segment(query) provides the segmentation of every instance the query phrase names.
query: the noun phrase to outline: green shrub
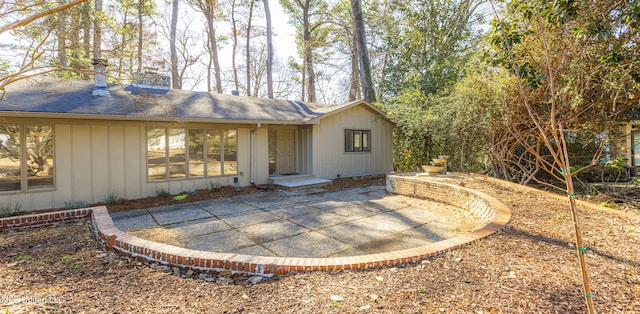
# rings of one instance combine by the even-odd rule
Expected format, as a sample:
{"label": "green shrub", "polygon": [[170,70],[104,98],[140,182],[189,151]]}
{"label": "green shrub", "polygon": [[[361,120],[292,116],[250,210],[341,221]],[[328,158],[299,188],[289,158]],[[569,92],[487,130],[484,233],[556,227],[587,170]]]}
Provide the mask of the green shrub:
{"label": "green shrub", "polygon": [[16,203],[12,208],[10,205],[5,206],[4,204],[0,204],[0,217],[7,217],[15,214],[20,211],[21,207],[21,205],[20,203]]}
{"label": "green shrub", "polygon": [[159,187],[161,188],[157,188],[155,192],[157,197],[165,197],[170,196],[170,193],[163,187]]}
{"label": "green shrub", "polygon": [[65,201],[65,209],[70,210],[74,209],[87,208],[88,206],[88,202],[84,201],[68,201],[70,202]]}
{"label": "green shrub", "polygon": [[121,203],[122,201],[123,200],[119,197],[119,193],[116,191],[112,191],[105,199],[104,203],[108,205],[116,205]]}
{"label": "green shrub", "polygon": [[209,181],[210,190],[214,192],[219,192],[221,188],[221,187],[217,182]]}

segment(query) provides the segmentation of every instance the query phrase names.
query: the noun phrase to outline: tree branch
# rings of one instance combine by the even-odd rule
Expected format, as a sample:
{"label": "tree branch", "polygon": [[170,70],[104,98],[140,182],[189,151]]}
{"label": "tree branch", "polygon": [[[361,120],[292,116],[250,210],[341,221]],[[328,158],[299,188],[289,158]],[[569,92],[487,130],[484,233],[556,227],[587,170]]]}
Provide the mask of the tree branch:
{"label": "tree branch", "polygon": [[0,28],[0,35],[6,31],[14,29],[18,27],[26,25],[35,20],[45,16],[50,15],[69,8],[88,1],[90,0],[75,0],[75,1],[53,8],[33,15],[24,19],[5,25]]}

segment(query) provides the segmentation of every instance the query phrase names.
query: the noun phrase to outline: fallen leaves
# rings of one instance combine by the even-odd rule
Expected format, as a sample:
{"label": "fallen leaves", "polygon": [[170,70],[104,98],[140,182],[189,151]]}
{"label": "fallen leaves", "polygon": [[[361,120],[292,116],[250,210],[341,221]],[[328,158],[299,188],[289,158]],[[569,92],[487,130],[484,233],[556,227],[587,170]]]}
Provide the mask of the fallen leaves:
{"label": "fallen leaves", "polygon": [[[276,278],[249,277],[236,278],[229,272],[206,274],[179,269],[174,276],[174,269],[160,265],[149,265],[115,256],[113,265],[105,265],[106,253],[96,240],[89,224],[64,225],[0,234],[0,291],[4,294],[19,296],[50,294],[65,295],[65,301],[49,312],[133,312],[282,313],[372,313],[433,312],[454,313],[489,313],[512,312],[539,313],[572,313],[584,311],[584,298],[580,286],[579,268],[575,263],[576,249],[567,243],[572,243],[571,222],[565,219],[566,204],[529,193],[521,193],[475,177],[464,177],[466,186],[505,200],[512,200],[509,205],[513,212],[512,222],[499,233],[459,249],[402,267],[354,271],[299,273]],[[605,213],[592,213],[584,228],[598,239],[587,238],[591,252],[588,257],[597,308],[611,312],[630,313],[640,308],[640,242],[635,221]],[[47,312],[46,308],[24,304],[10,306],[9,312]],[[63,256],[82,256],[74,260],[61,261]],[[79,263],[77,268],[64,267],[72,262]]]}

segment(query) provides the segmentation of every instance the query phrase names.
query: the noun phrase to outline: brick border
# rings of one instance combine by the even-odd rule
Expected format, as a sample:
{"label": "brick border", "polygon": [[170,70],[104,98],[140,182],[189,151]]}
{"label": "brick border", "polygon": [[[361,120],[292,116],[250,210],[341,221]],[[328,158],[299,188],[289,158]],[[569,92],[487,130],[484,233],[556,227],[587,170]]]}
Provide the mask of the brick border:
{"label": "brick border", "polygon": [[70,211],[46,213],[19,217],[0,219],[0,230],[15,229],[39,226],[57,221],[79,220],[91,215],[92,223],[98,239],[111,249],[119,254],[144,261],[208,272],[230,271],[236,273],[266,276],[281,275],[293,272],[316,271],[357,270],[414,263],[433,256],[456,249],[496,232],[508,222],[512,214],[504,204],[482,193],[457,186],[429,181],[423,178],[387,175],[387,190],[393,193],[432,199],[454,205],[472,212],[486,221],[487,225],[480,229],[463,235],[415,248],[375,254],[329,258],[274,257],[254,256],[230,253],[223,253],[193,250],[150,241],[127,234],[116,227],[105,206]]}
{"label": "brick border", "polygon": [[39,227],[59,222],[70,222],[82,220],[90,217],[92,210],[91,208],[79,209],[41,213],[35,214],[0,218],[0,232],[11,230],[15,230]]}
{"label": "brick border", "polygon": [[[126,234],[115,226],[105,207],[94,208],[92,218],[98,238],[119,254],[161,264],[203,271],[221,272],[226,270],[237,273],[266,276],[281,275],[292,272],[348,270],[365,269],[387,266],[395,266],[408,263],[414,263],[424,259],[459,248],[469,243],[494,233],[508,222],[512,214],[504,204],[482,193],[457,186],[427,181],[418,177],[406,177],[390,175],[387,178],[387,190],[393,193],[433,199],[454,205],[472,212],[487,222],[486,226],[470,233],[420,247],[390,252],[364,255],[328,258],[270,257],[193,250],[150,241]],[[404,194],[408,189],[415,192],[411,194]]]}

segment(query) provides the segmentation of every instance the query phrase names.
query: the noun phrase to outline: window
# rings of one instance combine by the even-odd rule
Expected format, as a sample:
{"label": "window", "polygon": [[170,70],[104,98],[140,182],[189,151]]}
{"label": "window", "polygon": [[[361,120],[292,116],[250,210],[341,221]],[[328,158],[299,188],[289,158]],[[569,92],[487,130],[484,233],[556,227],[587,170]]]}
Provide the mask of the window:
{"label": "window", "polygon": [[172,128],[147,128],[147,157],[148,181],[187,178],[205,177],[237,174],[237,165],[236,156],[237,146],[235,129],[194,129]]}
{"label": "window", "polygon": [[54,186],[54,165],[53,126],[21,125],[10,125],[4,124],[0,126],[0,192],[11,191],[30,191],[42,189],[52,189]]}
{"label": "window", "polygon": [[371,152],[371,130],[349,130],[345,130],[345,152]]}

